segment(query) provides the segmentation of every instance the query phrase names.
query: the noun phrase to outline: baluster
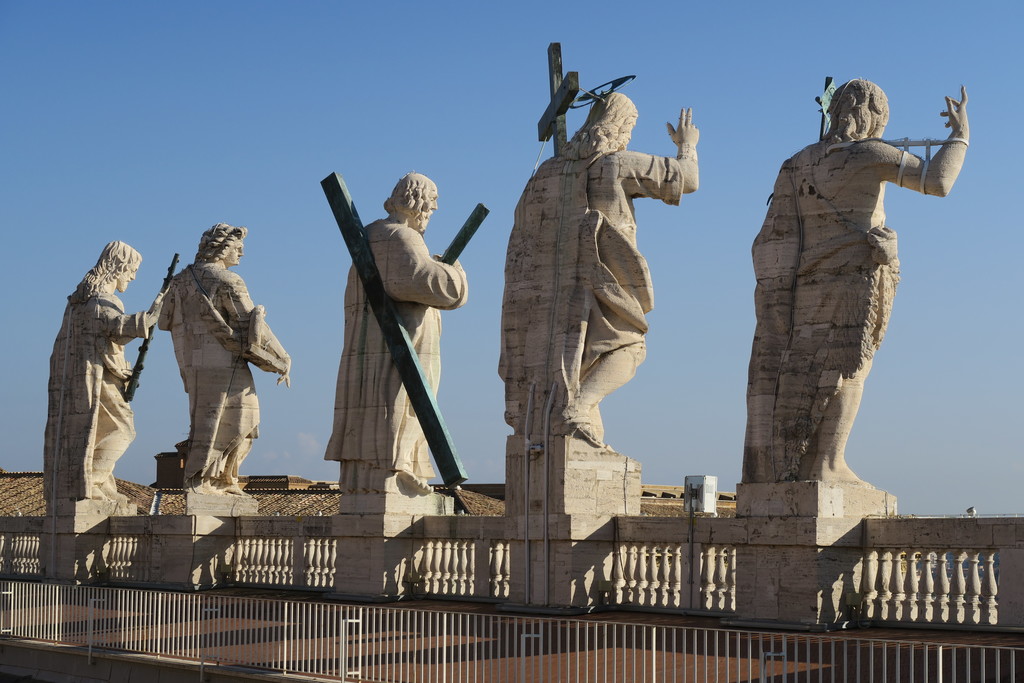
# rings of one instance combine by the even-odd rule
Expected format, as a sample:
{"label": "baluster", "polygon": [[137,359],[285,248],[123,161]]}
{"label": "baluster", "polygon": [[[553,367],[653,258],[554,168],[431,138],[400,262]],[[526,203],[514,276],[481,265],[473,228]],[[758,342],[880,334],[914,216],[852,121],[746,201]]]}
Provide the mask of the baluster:
{"label": "baluster", "polygon": [[616,548],[613,564],[613,604],[622,604],[624,596],[624,591],[627,583],[626,578],[626,565],[628,561],[628,553],[625,545],[620,543]]}
{"label": "baluster", "polygon": [[6,556],[6,552],[9,546],[8,540],[10,535],[6,533],[0,533],[0,573],[7,573],[8,571]]}
{"label": "baluster", "polygon": [[320,547],[321,539],[313,538],[307,538],[304,544],[304,557],[305,561],[304,582],[307,587],[321,587],[319,565],[321,548]]}
{"label": "baluster", "polygon": [[442,579],[442,590],[444,595],[452,595],[455,591],[456,580],[455,569],[455,562],[457,557],[453,543],[449,540],[445,540],[443,544],[442,569],[443,574]]}
{"label": "baluster", "polygon": [[998,623],[998,607],[997,602],[998,588],[995,573],[995,559],[996,551],[989,550],[985,557],[984,572],[985,576],[984,587],[984,612],[985,616],[984,620],[986,624],[994,625]]}
{"label": "baluster", "polygon": [[862,580],[862,589],[864,612],[864,617],[868,619],[874,619],[878,612],[878,592],[877,588],[878,572],[878,552],[875,550],[869,550],[865,559]]}
{"label": "baluster", "polygon": [[968,571],[969,575],[968,596],[969,596],[968,607],[970,613],[967,617],[972,623],[977,624],[981,622],[981,597],[982,585],[980,573],[980,552],[972,550],[969,554],[969,566]]}
{"label": "baluster", "polygon": [[639,546],[638,551],[637,582],[636,595],[637,603],[641,605],[647,605],[648,594],[647,589],[649,584],[648,577],[648,569],[650,562],[650,547],[644,543]]}
{"label": "baluster", "polygon": [[442,548],[439,541],[430,541],[428,545],[429,551],[429,561],[428,570],[429,580],[425,582],[425,591],[429,593],[437,594],[440,583],[440,572],[439,568],[442,552]]}
{"label": "baluster", "polygon": [[284,566],[286,585],[293,586],[296,584],[297,577],[295,577],[295,547],[294,538],[290,537],[282,540],[282,545],[284,553],[284,558],[285,562]]}
{"label": "baluster", "polygon": [[702,603],[703,609],[709,609],[713,608],[714,581],[716,569],[716,558],[718,553],[717,546],[706,546],[701,558],[702,563],[701,582]]}
{"label": "baluster", "polygon": [[489,551],[490,597],[501,597],[501,593],[500,589],[502,580],[501,569],[501,556],[504,552],[504,545],[503,541],[496,541],[490,544]]}
{"label": "baluster", "polygon": [[510,566],[512,550],[510,543],[504,543],[504,552],[502,556],[501,570],[502,580],[501,597],[507,598],[510,593],[509,576],[510,578]]}
{"label": "baluster", "polygon": [[672,564],[672,592],[671,605],[679,608],[682,604],[683,578],[682,545],[674,545],[671,558]]}
{"label": "baluster", "polygon": [[906,595],[905,588],[906,581],[908,556],[906,551],[899,551],[894,554],[893,579],[893,603],[892,616],[895,620],[900,621],[904,620]]}
{"label": "baluster", "polygon": [[630,543],[628,551],[628,560],[626,566],[626,584],[625,599],[627,603],[636,603],[636,595],[635,591],[637,584],[637,579],[636,575],[638,563],[638,549],[635,543]]}
{"label": "baluster", "polygon": [[476,584],[475,561],[476,560],[475,543],[471,541],[463,541],[462,556],[462,563],[465,568],[463,575],[461,590],[461,594],[465,595],[468,594],[473,595]]}
{"label": "baluster", "polygon": [[909,582],[908,597],[908,608],[905,618],[910,621],[919,621],[922,612],[921,607],[922,603],[920,589],[921,567],[922,569],[922,553],[911,548],[907,554]]}
{"label": "baluster", "polygon": [[252,583],[254,577],[252,571],[253,560],[252,556],[253,552],[253,539],[249,538],[242,538],[236,563],[237,580],[242,583]]}
{"label": "baluster", "polygon": [[673,574],[675,559],[673,545],[666,545],[663,550],[660,562],[661,573],[660,580],[661,589],[660,596],[660,606],[664,608],[672,605],[673,599],[673,592],[674,583]]}
{"label": "baluster", "polygon": [[329,552],[329,539],[319,538],[315,538],[315,551],[313,559],[315,570],[314,574],[316,587],[322,588],[327,586],[329,579],[327,569],[327,560]]}
{"label": "baluster", "polygon": [[720,548],[717,559],[717,569],[715,581],[716,585],[715,591],[716,599],[715,608],[721,612],[725,607],[726,603],[726,593],[728,589],[727,583],[728,563],[728,550],[725,548]]}
{"label": "baluster", "polygon": [[965,623],[966,617],[965,608],[967,589],[967,584],[964,569],[964,564],[967,559],[967,555],[966,551],[961,550],[955,553],[954,590],[954,596],[955,615],[956,623],[961,624]]}
{"label": "baluster", "polygon": [[950,552],[943,550],[939,558],[939,621],[943,623],[948,623],[950,619],[950,595],[951,591],[950,576],[951,569],[950,564]]}
{"label": "baluster", "polygon": [[733,546],[729,548],[730,569],[729,576],[729,600],[727,604],[727,608],[734,613],[737,608],[736,601],[737,571],[737,548]]}
{"label": "baluster", "polygon": [[879,616],[881,620],[887,620],[892,619],[894,615],[893,602],[893,567],[894,553],[890,550],[883,550],[881,554],[881,559],[879,572],[880,584],[880,596],[879,601],[880,605]]}
{"label": "baluster", "polygon": [[937,559],[936,551],[922,551],[923,561],[924,568],[922,572],[923,580],[923,608],[924,612],[923,617],[924,621],[931,622],[935,617],[934,603],[936,598],[935,593],[935,574],[937,566]]}
{"label": "baluster", "polygon": [[329,550],[326,568],[328,579],[328,587],[334,587],[336,567],[337,558],[338,542],[335,538],[328,541]]}

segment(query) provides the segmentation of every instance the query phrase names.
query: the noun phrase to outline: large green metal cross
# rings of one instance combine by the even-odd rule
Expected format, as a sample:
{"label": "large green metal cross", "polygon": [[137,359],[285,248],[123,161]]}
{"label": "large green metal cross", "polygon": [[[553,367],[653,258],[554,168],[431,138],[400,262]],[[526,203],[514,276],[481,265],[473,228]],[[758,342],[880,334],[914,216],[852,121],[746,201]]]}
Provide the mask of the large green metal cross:
{"label": "large green metal cross", "polygon": [[574,100],[580,89],[579,85],[578,72],[573,71],[563,75],[560,43],[549,43],[548,52],[549,77],[551,100],[547,108],[538,123],[538,140],[543,142],[554,136],[554,153],[556,157],[567,140],[565,114]]}
{"label": "large green metal cross", "polygon": [[[392,300],[385,290],[361,221],[342,177],[335,172],[323,180],[321,184],[353,261],[354,266],[365,289],[367,299],[378,323],[444,482],[447,486],[456,486],[468,478],[437,404],[434,392],[425,375],[404,324]],[[444,263],[453,264],[488,213],[488,208],[479,203],[441,259]]]}

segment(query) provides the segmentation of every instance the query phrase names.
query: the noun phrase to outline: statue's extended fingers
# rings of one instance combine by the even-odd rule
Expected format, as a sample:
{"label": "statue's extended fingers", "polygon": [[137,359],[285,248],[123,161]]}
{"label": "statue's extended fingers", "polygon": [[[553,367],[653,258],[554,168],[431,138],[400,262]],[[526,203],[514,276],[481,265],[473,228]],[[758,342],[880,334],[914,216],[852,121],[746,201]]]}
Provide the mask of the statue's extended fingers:
{"label": "statue's extended fingers", "polygon": [[692,108],[687,108],[686,111],[686,123],[687,127],[692,126]]}

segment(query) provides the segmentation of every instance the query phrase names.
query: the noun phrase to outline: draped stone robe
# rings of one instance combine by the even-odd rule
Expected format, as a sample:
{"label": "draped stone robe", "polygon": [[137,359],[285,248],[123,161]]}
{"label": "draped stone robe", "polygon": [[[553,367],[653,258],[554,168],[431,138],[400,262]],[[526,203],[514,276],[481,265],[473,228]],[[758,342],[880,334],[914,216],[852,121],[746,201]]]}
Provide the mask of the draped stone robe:
{"label": "draped stone robe", "polygon": [[[385,480],[400,472],[422,487],[435,476],[426,440],[374,315],[367,302],[363,286],[353,266],[349,273],[344,300],[344,345],[338,373],[333,430],[324,459],[341,461],[340,487],[347,492],[384,492]],[[384,219],[366,226],[367,238],[386,291],[394,301],[431,387],[436,393],[440,375],[441,311],[461,307],[468,298],[468,283],[460,264],[446,265],[432,257],[419,231]]]}

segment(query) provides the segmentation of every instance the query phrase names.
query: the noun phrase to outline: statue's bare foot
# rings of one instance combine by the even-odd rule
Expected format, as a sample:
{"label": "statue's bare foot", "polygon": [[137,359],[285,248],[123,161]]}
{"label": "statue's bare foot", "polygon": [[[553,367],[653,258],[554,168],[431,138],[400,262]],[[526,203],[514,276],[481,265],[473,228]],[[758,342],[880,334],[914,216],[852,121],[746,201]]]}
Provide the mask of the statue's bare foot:
{"label": "statue's bare foot", "polygon": [[426,480],[404,471],[398,471],[395,476],[401,486],[410,490],[418,495],[426,495],[433,493],[433,489]]}
{"label": "statue's bare foot", "polygon": [[606,445],[592,429],[588,423],[580,422],[566,422],[565,426],[566,430],[566,435],[575,438],[582,440],[595,448],[604,448]]}

